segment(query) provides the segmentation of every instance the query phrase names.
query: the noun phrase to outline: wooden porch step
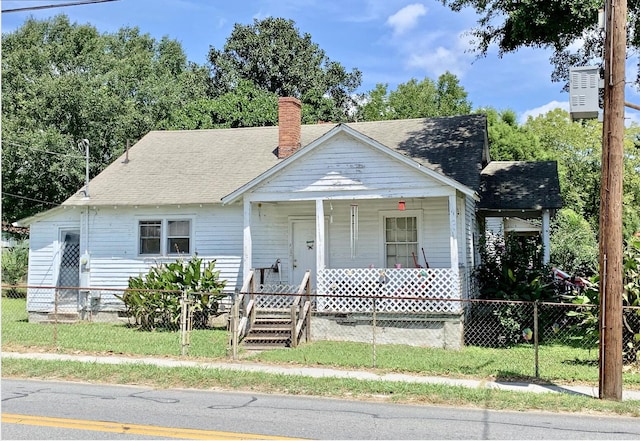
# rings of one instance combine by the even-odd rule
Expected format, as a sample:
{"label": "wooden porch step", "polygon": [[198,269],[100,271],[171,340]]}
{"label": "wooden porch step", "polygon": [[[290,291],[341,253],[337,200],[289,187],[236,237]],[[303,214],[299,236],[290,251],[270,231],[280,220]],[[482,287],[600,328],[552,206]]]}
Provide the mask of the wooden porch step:
{"label": "wooden porch step", "polygon": [[257,309],[254,323],[248,335],[243,340],[242,345],[245,350],[257,351],[278,348],[286,348],[291,346],[291,320],[289,311],[285,309],[279,310],[265,310]]}

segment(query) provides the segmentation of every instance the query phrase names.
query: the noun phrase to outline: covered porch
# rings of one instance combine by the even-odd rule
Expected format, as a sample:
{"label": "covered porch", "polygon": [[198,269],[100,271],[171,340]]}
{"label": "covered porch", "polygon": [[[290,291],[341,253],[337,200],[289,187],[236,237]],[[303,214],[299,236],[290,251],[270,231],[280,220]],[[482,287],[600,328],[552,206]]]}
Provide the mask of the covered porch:
{"label": "covered porch", "polygon": [[282,295],[288,285],[294,292],[308,269],[314,297],[314,310],[323,313],[369,313],[373,311],[393,313],[461,313],[461,300],[473,297],[471,274],[475,260],[473,247],[475,226],[473,212],[469,211],[466,195],[451,190],[448,195],[425,197],[407,197],[403,195],[381,198],[318,198],[311,200],[281,201],[248,198],[244,200],[244,229],[243,274],[256,274],[263,291],[275,293],[270,303],[268,296],[260,296],[261,307],[284,307]]}

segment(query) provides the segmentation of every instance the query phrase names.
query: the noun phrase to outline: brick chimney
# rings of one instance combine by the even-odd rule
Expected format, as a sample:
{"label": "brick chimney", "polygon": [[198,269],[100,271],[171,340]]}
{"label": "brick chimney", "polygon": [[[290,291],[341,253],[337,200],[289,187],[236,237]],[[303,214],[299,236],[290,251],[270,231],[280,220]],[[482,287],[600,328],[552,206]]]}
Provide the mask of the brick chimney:
{"label": "brick chimney", "polygon": [[301,140],[301,101],[292,97],[280,97],[278,103],[279,134],[278,149],[278,158],[283,159],[288,157],[294,153],[300,146]]}

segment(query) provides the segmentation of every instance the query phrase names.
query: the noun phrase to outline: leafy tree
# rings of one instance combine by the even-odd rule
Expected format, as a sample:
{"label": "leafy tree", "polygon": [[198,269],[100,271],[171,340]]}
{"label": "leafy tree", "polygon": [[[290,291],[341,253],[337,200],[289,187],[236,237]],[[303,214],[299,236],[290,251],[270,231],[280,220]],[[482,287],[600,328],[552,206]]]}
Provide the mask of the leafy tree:
{"label": "leafy tree", "polygon": [[491,159],[501,161],[521,161],[544,160],[549,159],[541,147],[539,138],[531,130],[518,124],[515,112],[511,110],[498,111],[490,107],[477,110],[477,112],[487,114],[488,134]]}
{"label": "leafy tree", "polygon": [[208,70],[187,62],[180,44],[167,38],[158,41],[134,28],[124,28],[113,34],[100,34],[93,26],[71,23],[64,14],[48,20],[29,19],[16,31],[2,35],[2,73],[3,211],[2,218],[11,221],[22,218],[61,202],[83,185],[86,153],[76,145],[81,139],[88,139],[90,143],[90,175],[94,176],[123,152],[128,139],[135,141],[151,130],[161,127],[175,109],[209,92]]}
{"label": "leafy tree", "polygon": [[[585,65],[601,58],[604,39],[597,27],[598,23],[598,10],[604,6],[602,0],[572,0],[550,1],[525,0],[514,2],[507,2],[500,0],[441,0],[444,5],[457,12],[468,7],[474,9],[479,16],[476,27],[470,30],[478,55],[485,56],[492,45],[498,46],[499,56],[525,47],[553,49],[552,63],[556,66],[551,78],[555,81],[568,80],[569,67],[575,65]],[[637,49],[640,45],[640,32],[638,18],[640,2],[628,2],[628,33],[627,46]]]}
{"label": "leafy tree", "polygon": [[[570,208],[584,217],[590,224],[594,231],[598,231],[601,171],[602,124],[594,120],[575,122],[571,121],[567,112],[560,109],[556,109],[543,115],[528,119],[524,126],[538,137],[547,157],[558,161],[562,197],[566,208]],[[633,124],[625,129],[625,144],[623,193],[623,229],[625,238],[640,230],[640,156],[635,143],[640,133],[640,127]]]}
{"label": "leafy tree", "polygon": [[559,211],[552,223],[551,230],[550,259],[557,267],[570,274],[581,276],[590,276],[597,273],[598,261],[598,242],[595,232],[588,222],[580,215],[571,209],[566,208]]}
{"label": "leafy tree", "polygon": [[341,64],[330,60],[322,49],[313,41],[308,33],[300,34],[293,21],[282,18],[269,17],[263,20],[254,19],[253,24],[247,25],[236,24],[223,49],[211,48],[209,53],[214,89],[220,95],[232,92],[242,80],[250,81],[259,88],[277,95],[298,97],[306,106],[306,117],[314,122],[319,120],[330,121],[340,121],[348,119],[349,112],[353,105],[351,95],[361,83],[361,73],[357,68],[348,73]]}
{"label": "leafy tree", "polygon": [[431,117],[467,114],[471,112],[471,104],[467,99],[467,94],[455,75],[447,72],[439,77],[437,83],[427,78],[419,82],[414,78],[405,83],[399,84],[395,91],[388,91],[388,84],[377,84],[375,89],[369,92],[365,98],[366,102],[359,111],[359,117],[366,121]]}
{"label": "leafy tree", "polygon": [[209,98],[202,98],[191,102],[182,107],[174,109],[167,122],[163,123],[163,128],[170,129],[198,129],[273,126],[278,124],[278,95],[258,88],[252,83],[246,80],[240,80],[237,87],[215,99]]}

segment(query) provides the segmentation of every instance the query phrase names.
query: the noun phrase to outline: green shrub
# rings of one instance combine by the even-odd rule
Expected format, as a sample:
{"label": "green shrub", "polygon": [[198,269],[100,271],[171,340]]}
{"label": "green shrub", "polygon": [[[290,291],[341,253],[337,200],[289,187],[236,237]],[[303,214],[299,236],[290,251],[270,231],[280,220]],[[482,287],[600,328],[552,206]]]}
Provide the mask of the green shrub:
{"label": "green shrub", "polygon": [[[557,290],[553,281],[551,267],[542,263],[542,248],[539,238],[508,235],[504,238],[500,236],[488,234],[480,246],[481,263],[474,272],[480,291],[480,298],[496,300],[531,301],[547,301],[557,298]],[[522,305],[509,305],[494,310],[495,322],[499,330],[496,341],[488,343],[493,346],[508,346],[522,342],[522,332],[531,325],[531,312]],[[546,319],[542,316],[540,320]]]}
{"label": "green shrub", "polygon": [[[592,306],[599,306],[599,276],[591,277],[592,284],[584,290],[565,296],[572,303],[587,306],[568,313],[568,316],[576,318],[580,321],[573,327],[578,334],[577,338],[588,339],[599,338],[599,326],[598,309]],[[623,253],[623,307],[640,307],[640,235],[635,235],[626,241]],[[640,360],[640,309],[629,309],[623,316],[623,340],[625,344],[623,348],[624,362],[636,362]]]}
{"label": "green shrub", "polygon": [[542,263],[542,248],[538,238],[530,237],[507,235],[506,239],[497,236],[487,235],[487,239],[482,242],[480,247],[481,263],[473,273],[478,281],[481,298],[486,299],[515,300],[525,301],[548,300],[556,297],[557,293],[552,278],[551,267]]}
{"label": "green shrub", "polygon": [[[27,240],[22,240],[14,248],[2,248],[2,261],[1,265],[2,273],[2,285],[22,285],[26,284],[28,268],[28,262],[29,246]],[[22,288],[11,287],[6,290],[5,296],[14,298],[24,297],[26,291]]]}
{"label": "green shrub", "polygon": [[125,304],[128,316],[134,319],[135,324],[146,330],[153,330],[159,325],[165,327],[174,327],[181,317],[181,305],[180,301],[182,292],[186,292],[194,306],[194,327],[205,327],[210,315],[217,313],[219,300],[225,296],[221,293],[227,281],[219,280],[219,271],[215,271],[215,260],[205,264],[201,258],[194,256],[188,261],[179,258],[176,262],[162,264],[151,268],[145,276],[131,277],[128,284],[128,289],[122,296],[118,296]]}
{"label": "green shrub", "polygon": [[597,273],[598,261],[598,243],[596,235],[589,224],[581,215],[570,209],[563,209],[558,212],[551,226],[550,256],[556,267],[567,273],[585,277],[589,277]]}

